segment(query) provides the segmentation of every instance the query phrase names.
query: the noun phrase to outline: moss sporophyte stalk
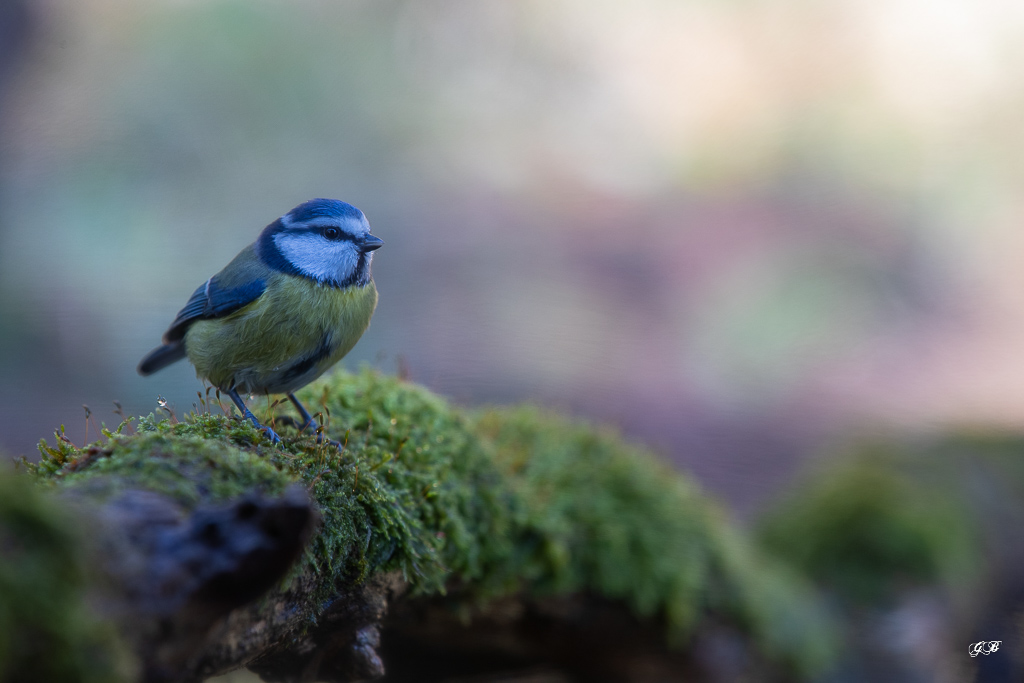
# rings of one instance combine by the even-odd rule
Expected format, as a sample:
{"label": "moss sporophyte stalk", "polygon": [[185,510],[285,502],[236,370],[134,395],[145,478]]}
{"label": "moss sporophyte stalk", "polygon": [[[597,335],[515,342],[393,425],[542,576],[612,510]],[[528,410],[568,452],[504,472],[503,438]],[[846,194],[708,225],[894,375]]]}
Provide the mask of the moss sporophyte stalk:
{"label": "moss sporophyte stalk", "polygon": [[[802,671],[814,670],[831,655],[831,627],[802,581],[757,553],[717,507],[685,477],[611,431],[557,417],[530,407],[473,411],[459,409],[423,388],[368,369],[355,374],[338,372],[299,392],[303,403],[319,406],[324,432],[344,445],[341,450],[283,428],[284,443],[277,447],[247,421],[200,409],[179,421],[148,416],[105,433],[104,440],[79,449],[60,437],[52,446],[41,443],[42,461],[28,467],[47,487],[88,487],[89,496],[108,496],[131,487],[168,494],[186,507],[258,493],[274,496],[300,481],[320,508],[321,524],[305,555],[304,571],[316,577],[320,597],[381,572],[400,572],[413,595],[438,594],[455,585],[468,608],[511,595],[542,597],[587,592],[626,602],[638,616],[661,620],[671,644],[683,645],[698,623],[710,613],[726,619],[748,632],[767,656]],[[272,411],[260,417],[268,424],[276,422]]]}

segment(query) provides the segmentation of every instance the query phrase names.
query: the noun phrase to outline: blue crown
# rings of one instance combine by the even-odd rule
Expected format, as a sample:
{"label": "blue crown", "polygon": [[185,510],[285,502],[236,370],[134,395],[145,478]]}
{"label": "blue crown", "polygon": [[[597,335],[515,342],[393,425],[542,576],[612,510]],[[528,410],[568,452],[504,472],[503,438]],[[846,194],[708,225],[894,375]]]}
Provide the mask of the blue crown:
{"label": "blue crown", "polygon": [[290,220],[297,223],[303,223],[322,217],[342,219],[347,218],[361,220],[363,216],[362,212],[354,206],[339,200],[319,198],[308,201],[292,209],[287,215]]}

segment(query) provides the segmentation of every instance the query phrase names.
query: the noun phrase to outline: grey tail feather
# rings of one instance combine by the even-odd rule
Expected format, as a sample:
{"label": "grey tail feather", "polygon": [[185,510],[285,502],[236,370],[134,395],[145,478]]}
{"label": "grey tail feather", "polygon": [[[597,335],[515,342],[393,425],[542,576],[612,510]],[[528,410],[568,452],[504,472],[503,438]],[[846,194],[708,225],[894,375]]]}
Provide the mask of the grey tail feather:
{"label": "grey tail feather", "polygon": [[180,342],[176,343],[163,345],[155,349],[145,356],[139,364],[137,369],[140,375],[147,376],[185,357],[186,353],[185,348],[183,343]]}

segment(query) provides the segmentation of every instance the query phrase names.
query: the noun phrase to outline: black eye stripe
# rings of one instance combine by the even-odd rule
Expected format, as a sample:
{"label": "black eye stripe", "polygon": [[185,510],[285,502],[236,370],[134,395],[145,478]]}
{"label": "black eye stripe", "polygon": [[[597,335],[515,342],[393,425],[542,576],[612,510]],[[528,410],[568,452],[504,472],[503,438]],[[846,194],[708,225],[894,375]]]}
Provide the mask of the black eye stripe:
{"label": "black eye stripe", "polygon": [[326,226],[326,227],[314,229],[314,232],[321,234],[322,236],[331,241],[355,241],[355,238],[345,231],[335,226]]}
{"label": "black eye stripe", "polygon": [[[292,226],[282,231],[283,232],[295,235],[308,234],[317,235],[334,242],[348,241],[349,242],[356,243],[360,240],[347,231],[334,225],[306,225],[304,226]],[[337,236],[330,237],[326,234],[330,230],[337,230]]]}

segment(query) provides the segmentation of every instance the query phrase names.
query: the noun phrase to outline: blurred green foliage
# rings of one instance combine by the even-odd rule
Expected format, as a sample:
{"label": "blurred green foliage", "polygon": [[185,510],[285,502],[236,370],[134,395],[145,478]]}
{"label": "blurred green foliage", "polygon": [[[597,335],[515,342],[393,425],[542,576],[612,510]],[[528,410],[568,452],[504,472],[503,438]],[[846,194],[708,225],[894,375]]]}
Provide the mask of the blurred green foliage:
{"label": "blurred green foliage", "polygon": [[84,683],[105,683],[122,680],[128,668],[127,660],[122,658],[112,630],[88,612],[83,603],[86,569],[82,565],[80,536],[88,531],[77,527],[69,515],[22,476],[0,471],[0,681],[15,683],[30,681],[76,681]]}
{"label": "blurred green foliage", "polygon": [[759,536],[763,546],[851,604],[889,606],[907,590],[933,584],[941,585],[949,594],[963,594],[975,587],[984,569],[979,519],[969,504],[960,479],[943,474],[944,464],[940,446],[913,453],[896,443],[868,445],[837,462],[830,469],[803,483],[759,523]]}

